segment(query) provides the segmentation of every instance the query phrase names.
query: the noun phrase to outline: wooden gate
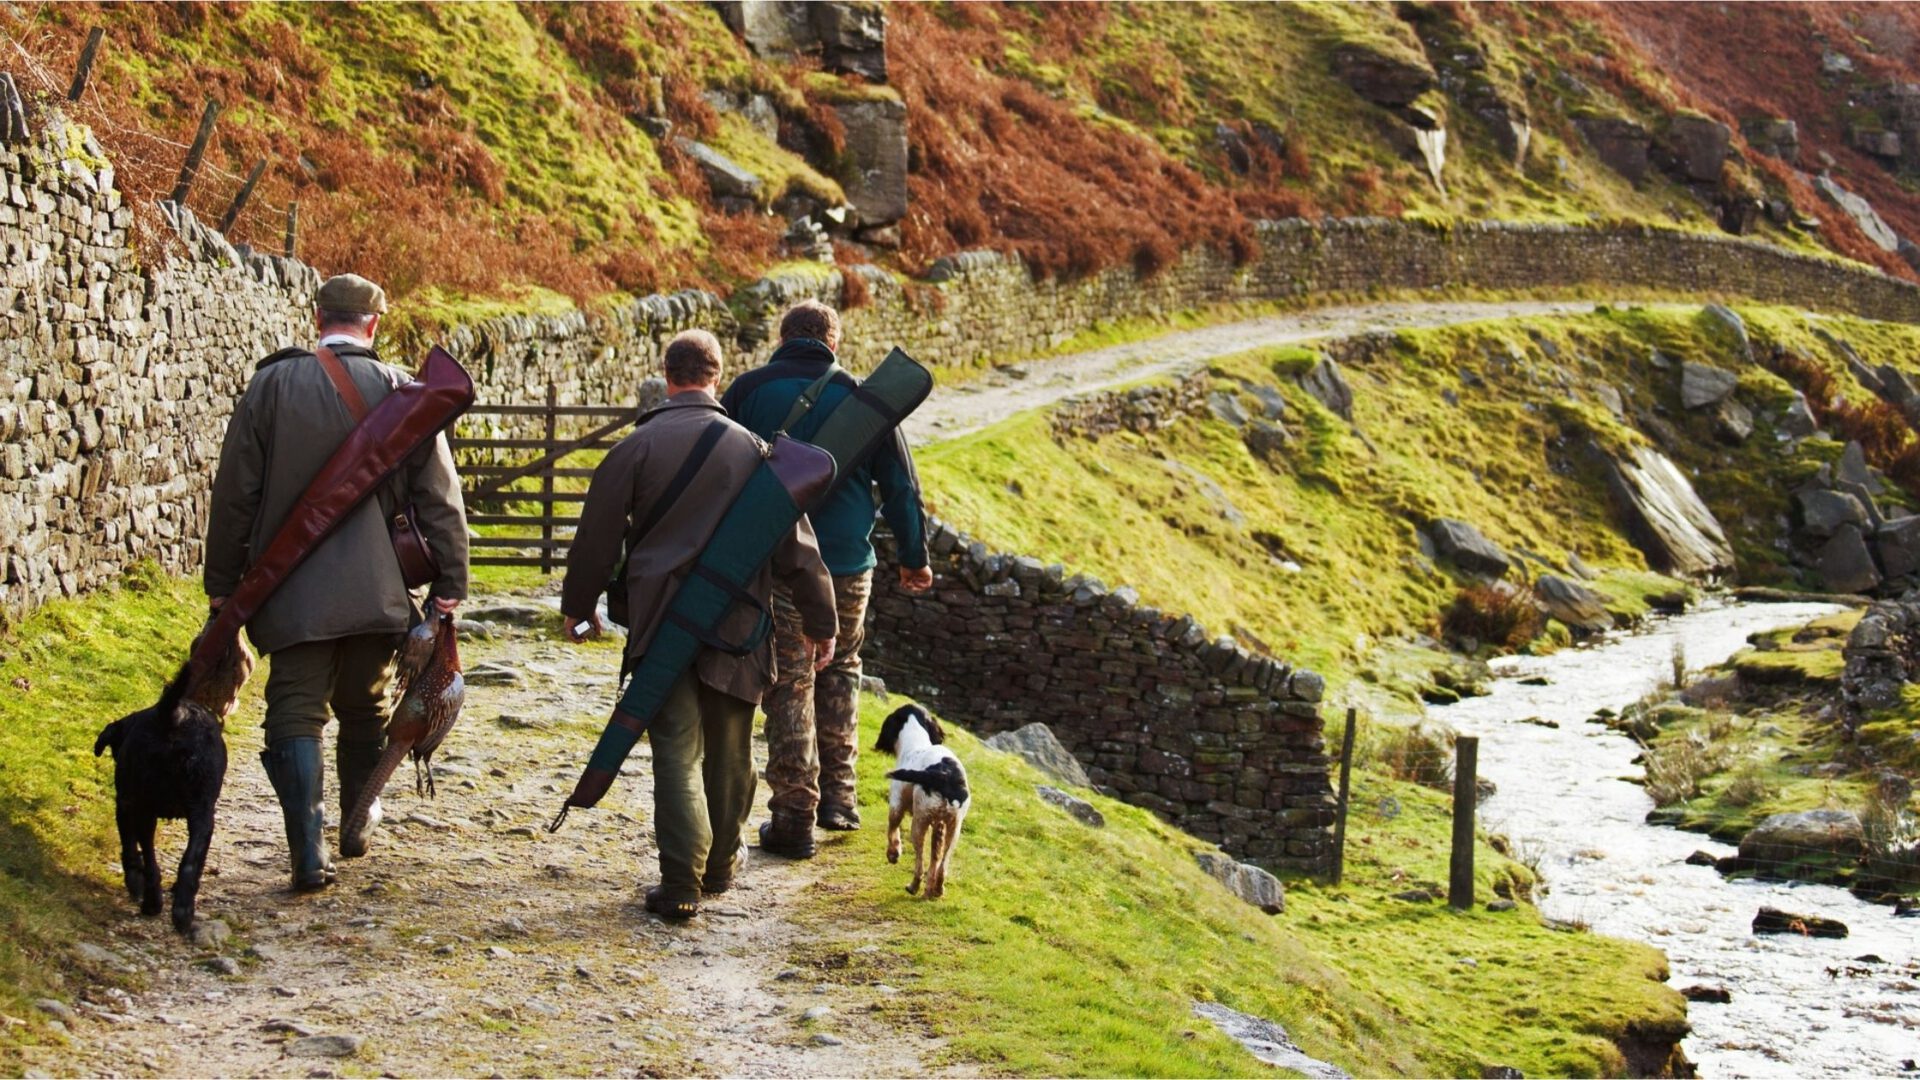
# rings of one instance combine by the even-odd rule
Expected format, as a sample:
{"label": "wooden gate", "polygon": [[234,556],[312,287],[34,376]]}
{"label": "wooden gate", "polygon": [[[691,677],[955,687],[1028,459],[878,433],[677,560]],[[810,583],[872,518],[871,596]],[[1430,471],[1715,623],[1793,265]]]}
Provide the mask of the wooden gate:
{"label": "wooden gate", "polygon": [[[572,455],[603,451],[614,446],[638,417],[637,406],[558,406],[551,386],[544,405],[475,405],[466,417],[536,417],[543,434],[540,438],[473,436],[455,434],[449,441],[458,458],[469,525],[479,534],[471,540],[473,565],[537,567],[544,574],[563,564],[593,467],[562,464]],[[566,419],[578,419],[595,424],[585,435],[557,435]]]}

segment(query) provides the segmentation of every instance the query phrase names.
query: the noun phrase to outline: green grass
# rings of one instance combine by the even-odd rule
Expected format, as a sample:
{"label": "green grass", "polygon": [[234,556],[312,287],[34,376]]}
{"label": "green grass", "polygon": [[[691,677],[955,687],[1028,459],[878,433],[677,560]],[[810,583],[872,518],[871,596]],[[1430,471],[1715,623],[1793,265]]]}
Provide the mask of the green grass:
{"label": "green grass", "polygon": [[[886,756],[868,752],[861,761],[864,831],[824,849],[829,871],[814,888],[821,925],[912,924],[911,932],[887,933],[881,960],[836,950],[802,951],[801,962],[908,989],[885,1007],[891,1019],[944,1037],[946,1065],[1008,1074],[1213,1076],[1264,1073],[1264,1067],[1190,1011],[1192,1002],[1211,1000],[1279,1022],[1306,1051],[1362,1075],[1476,1075],[1489,1064],[1513,1064],[1530,1075],[1595,1075],[1623,1068],[1612,1039],[1629,1029],[1676,1031],[1684,1022],[1680,999],[1661,983],[1665,961],[1651,948],[1547,927],[1530,905],[1499,913],[1390,899],[1388,894],[1446,878],[1446,851],[1433,843],[1447,814],[1445,796],[1408,785],[1363,779],[1357,805],[1374,808],[1390,794],[1400,809],[1392,818],[1357,810],[1351,829],[1347,881],[1340,889],[1292,882],[1285,914],[1268,917],[1236,899],[1198,869],[1191,854],[1205,846],[1138,809],[1086,792],[1108,820],[1105,829],[1088,829],[1032,794],[1042,774],[958,731],[949,740],[967,765],[976,804],[956,849],[948,896],[934,903],[905,895],[909,869],[882,860]],[[1476,856],[1479,899],[1527,890],[1532,875],[1482,843]],[[867,745],[888,705],[868,699],[861,712]]]}
{"label": "green grass", "polygon": [[14,1046],[59,1038],[43,1027],[46,1017],[30,1005],[38,996],[66,997],[84,981],[117,977],[68,953],[71,942],[96,936],[100,924],[117,916],[121,900],[110,757],[94,758],[91,749],[101,727],[127,713],[151,705],[182,659],[206,603],[197,585],[142,566],[130,572],[118,586],[79,600],[54,600],[5,634],[0,662],[0,929],[0,1013],[27,1021],[26,1026],[0,1026],[0,1069],[18,1069]]}
{"label": "green grass", "polygon": [[1326,411],[1290,378],[1313,359],[1299,347],[1257,350],[1213,362],[1213,386],[1259,411],[1247,383],[1278,388],[1294,442],[1269,462],[1250,452],[1233,427],[1209,417],[1184,419],[1161,433],[1056,442],[1044,414],[1029,414],[923,452],[921,465],[936,512],[999,549],[1038,557],[1136,587],[1150,605],[1192,614],[1214,632],[1248,635],[1287,659],[1333,673],[1350,667],[1380,638],[1429,627],[1460,584],[1421,553],[1416,529],[1435,517],[1463,518],[1508,550],[1527,549],[1558,569],[1573,555],[1608,573],[1600,586],[1614,609],[1632,618],[1678,586],[1652,574],[1618,522],[1588,443],[1628,446],[1645,438],[1597,404],[1601,387],[1616,386],[1633,402],[1662,404],[1688,441],[1672,450],[1740,546],[1743,580],[1791,583],[1791,572],[1771,543],[1786,500],[1782,481],[1815,467],[1806,457],[1820,449],[1785,450],[1764,430],[1739,449],[1714,443],[1707,419],[1677,409],[1677,376],[1648,362],[1649,353],[1737,364],[1692,309],[1624,309],[1577,317],[1508,320],[1399,333],[1375,353],[1345,366],[1357,402],[1352,426]]}

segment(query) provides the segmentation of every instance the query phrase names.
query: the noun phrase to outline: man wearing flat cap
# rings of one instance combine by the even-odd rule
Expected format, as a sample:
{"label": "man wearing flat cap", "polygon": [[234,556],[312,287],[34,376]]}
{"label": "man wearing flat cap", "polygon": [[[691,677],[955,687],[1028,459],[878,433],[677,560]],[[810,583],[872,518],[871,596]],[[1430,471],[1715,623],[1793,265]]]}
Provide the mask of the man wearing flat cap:
{"label": "man wearing flat cap", "polygon": [[[339,722],[335,751],[342,821],[357,799],[383,749],[386,693],[400,639],[423,614],[406,587],[388,528],[390,517],[410,506],[442,572],[426,591],[429,605],[448,613],[467,595],[468,543],[463,505],[449,447],[443,434],[415,454],[383,488],[352,511],[267,600],[246,626],[254,647],[269,658],[263,763],[283,809],[295,890],[321,889],[335,878],[324,835],[322,734],[330,711]],[[409,376],[379,360],[372,347],[387,302],[382,287],[355,274],[328,278],[316,296],[317,345],[282,349],[262,359],[226,431],[212,496],[205,555],[204,586],[216,610],[290,515],[301,511],[301,495],[366,412]],[[379,813],[377,804],[364,833],[339,836],[341,855],[364,855]]]}

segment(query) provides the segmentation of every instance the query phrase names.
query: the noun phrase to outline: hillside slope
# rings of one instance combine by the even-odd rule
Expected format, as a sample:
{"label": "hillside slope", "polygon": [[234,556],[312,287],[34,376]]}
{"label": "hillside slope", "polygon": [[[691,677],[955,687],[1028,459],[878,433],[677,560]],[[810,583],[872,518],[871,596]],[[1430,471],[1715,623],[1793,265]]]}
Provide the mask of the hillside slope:
{"label": "hillside slope", "polygon": [[[1899,178],[1909,158],[1866,155],[1854,130],[1907,131],[1900,80],[1916,77],[1911,50],[1897,46],[1909,16],[1838,4],[1812,19],[1790,5],[1747,5],[1735,21],[1702,6],[1674,13],[1565,5],[1337,4],[836,5],[835,40],[884,38],[884,64],[821,53],[818,39],[747,43],[710,4],[316,5],[83,4],[0,8],[10,69],[37,110],[60,98],[89,26],[107,30],[90,90],[70,111],[95,128],[136,207],[166,194],[207,97],[225,107],[190,206],[216,221],[256,161],[268,164],[234,238],[277,247],[289,203],[300,204],[300,253],[325,270],[362,269],[429,312],[452,316],[474,298],[548,306],[629,291],[739,283],[783,259],[789,219],[806,216],[851,258],[878,258],[910,273],[961,247],[1017,250],[1039,274],[1076,275],[1123,264],[1151,272],[1198,243],[1245,255],[1254,218],[1331,214],[1638,222],[1683,229],[1752,231],[1789,247],[1830,249],[1908,275],[1907,265],[1814,191],[1819,154],[1832,153],[1841,182],[1867,195],[1899,232],[1920,231],[1920,218]],[[1781,55],[1768,74],[1739,75],[1673,53],[1724,29]],[[1799,120],[1794,164],[1773,157],[1749,121],[1762,114]],[[1857,56],[1858,75],[1816,76],[1824,40]],[[747,191],[701,165],[709,150],[747,169],[760,185]],[[908,146],[897,160],[885,146],[901,109]]]}

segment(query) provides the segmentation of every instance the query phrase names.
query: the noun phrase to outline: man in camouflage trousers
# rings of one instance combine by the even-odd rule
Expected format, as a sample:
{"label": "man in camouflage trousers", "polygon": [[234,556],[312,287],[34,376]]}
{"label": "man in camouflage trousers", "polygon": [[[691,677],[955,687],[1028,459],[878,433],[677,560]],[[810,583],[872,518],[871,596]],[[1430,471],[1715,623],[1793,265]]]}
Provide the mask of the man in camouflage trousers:
{"label": "man in camouflage trousers", "polygon": [[[924,513],[912,459],[903,437],[896,431],[893,439],[839,480],[826,502],[809,513],[834,589],[838,614],[836,655],[818,674],[809,663],[802,619],[787,594],[776,588],[774,599],[776,677],[765,697],[771,820],[759,829],[763,851],[804,859],[815,854],[814,826],[846,832],[860,827],[854,776],[858,750],[857,708],[866,612],[877,558],[872,543],[876,498],[894,536],[901,587],[919,593],[931,587]],[[770,438],[785,422],[797,399],[831,369],[840,340],[839,318],[833,308],[809,299],[790,309],[780,321],[780,344],[767,364],[736,379],[721,400],[731,417],[761,437]],[[805,441],[856,384],[851,376],[840,372],[820,392],[817,406],[794,423],[790,434]]]}

